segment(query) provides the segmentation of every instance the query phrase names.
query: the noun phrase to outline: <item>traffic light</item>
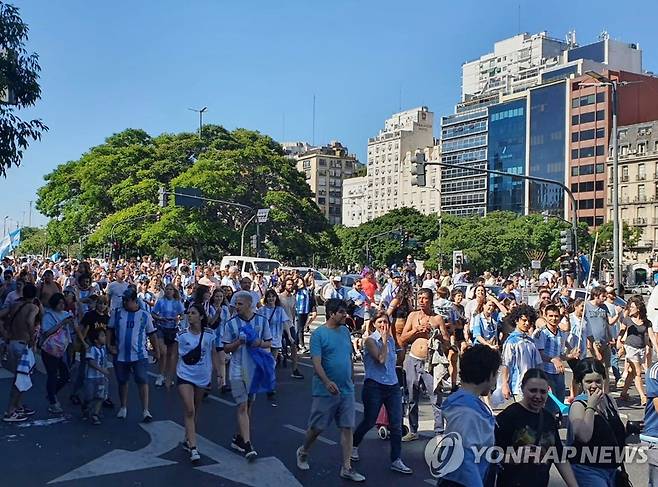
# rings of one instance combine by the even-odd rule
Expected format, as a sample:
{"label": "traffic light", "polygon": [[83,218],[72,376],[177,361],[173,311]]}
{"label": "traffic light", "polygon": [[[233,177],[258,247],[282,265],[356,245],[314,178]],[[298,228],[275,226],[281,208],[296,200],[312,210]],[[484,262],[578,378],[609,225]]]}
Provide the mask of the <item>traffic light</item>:
{"label": "traffic light", "polygon": [[251,244],[252,248],[256,249],[258,242],[258,236],[254,234],[254,235],[251,236]]}
{"label": "traffic light", "polygon": [[160,187],[158,191],[159,199],[159,205],[160,207],[164,207],[168,206],[168,196],[169,196],[163,187]]}
{"label": "traffic light", "polygon": [[411,169],[410,169],[412,177],[411,180],[411,185],[413,186],[426,187],[426,169],[425,165],[426,161],[424,152],[416,152],[411,158]]}
{"label": "traffic light", "polygon": [[455,262],[456,266],[462,266],[463,264],[463,256],[461,255],[456,255],[455,258]]}
{"label": "traffic light", "polygon": [[571,229],[567,230],[562,230],[560,233],[560,247],[561,251],[565,253],[569,253],[573,252],[574,248],[573,243],[573,233]]}

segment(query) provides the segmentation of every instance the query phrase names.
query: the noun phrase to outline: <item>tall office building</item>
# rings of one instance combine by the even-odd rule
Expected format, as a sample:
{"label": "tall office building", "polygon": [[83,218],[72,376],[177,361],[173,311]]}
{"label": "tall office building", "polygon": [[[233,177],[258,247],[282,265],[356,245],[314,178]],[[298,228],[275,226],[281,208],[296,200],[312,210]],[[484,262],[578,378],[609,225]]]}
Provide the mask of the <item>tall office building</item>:
{"label": "tall office building", "polygon": [[[393,209],[413,205],[419,201],[415,195],[419,188],[411,187],[410,160],[406,159],[407,153],[435,146],[433,134],[433,113],[426,107],[420,107],[397,113],[385,121],[384,128],[377,136],[369,138],[368,143],[367,168],[366,205],[364,222],[382,215]],[[431,165],[428,169],[427,184],[431,187],[438,188],[437,168]],[[420,211],[425,210],[421,206]]]}
{"label": "tall office building", "polygon": [[315,200],[322,212],[331,224],[342,224],[342,189],[343,179],[351,177],[361,166],[355,156],[349,153],[347,148],[335,140],[323,147],[316,147],[300,153],[295,157],[298,171],[304,172],[306,180],[315,196]]}
{"label": "tall office building", "polygon": [[[463,66],[462,100],[457,106],[454,114],[442,118],[442,160],[469,167],[486,168],[546,178],[571,185],[573,160],[596,156],[597,149],[605,160],[605,152],[585,142],[582,153],[575,142],[589,141],[591,126],[584,126],[582,137],[578,134],[581,125],[573,119],[580,111],[580,95],[574,100],[574,83],[588,71],[604,72],[608,69],[642,71],[642,54],[638,46],[610,39],[604,32],[597,42],[581,47],[577,46],[573,32],[564,43],[541,33],[533,36],[525,34],[496,43],[494,52]],[[566,218],[570,214],[565,205],[563,192],[558,185],[532,183],[504,176],[474,174],[466,170],[442,168],[442,210],[459,215],[483,214],[487,211],[506,210],[527,213],[547,211]],[[601,224],[601,208],[596,218],[590,211],[602,206],[602,199],[583,194],[582,219],[592,225]],[[602,135],[604,127],[597,126],[592,136]],[[610,117],[599,108],[592,116]],[[589,93],[582,93],[584,106],[588,105]],[[586,114],[583,121],[591,125],[590,114]],[[600,181],[595,188],[602,189]]]}

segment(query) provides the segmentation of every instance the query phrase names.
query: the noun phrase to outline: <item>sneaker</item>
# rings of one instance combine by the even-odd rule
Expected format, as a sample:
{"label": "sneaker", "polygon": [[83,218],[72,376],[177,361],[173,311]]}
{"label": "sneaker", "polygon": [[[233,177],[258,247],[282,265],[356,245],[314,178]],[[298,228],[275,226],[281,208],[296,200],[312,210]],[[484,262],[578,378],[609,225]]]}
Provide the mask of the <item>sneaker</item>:
{"label": "sneaker", "polygon": [[340,477],[344,479],[356,482],[363,482],[367,479],[363,475],[357,472],[351,468],[349,470],[341,467],[340,473]]}
{"label": "sneaker", "polygon": [[16,411],[25,416],[31,416],[35,414],[37,412],[36,411],[32,409],[25,406],[20,407],[22,408],[17,408]]}
{"label": "sneaker", "polygon": [[25,421],[29,418],[28,417],[18,412],[18,410],[15,410],[11,415],[6,413],[3,417],[3,421],[6,422],[21,422]]}
{"label": "sneaker", "polygon": [[417,440],[419,437],[417,433],[409,432],[404,436],[402,437],[402,441],[404,442],[408,442]]}
{"label": "sneaker", "polygon": [[391,470],[401,473],[406,474],[412,474],[413,470],[404,464],[402,460],[399,458],[393,462],[390,467]]}
{"label": "sneaker", "polygon": [[358,462],[360,459],[358,451],[358,447],[353,447],[352,450],[352,452],[350,456],[351,461]]}
{"label": "sneaker", "polygon": [[181,448],[188,453],[192,451],[190,450],[192,449],[189,444],[188,440],[185,440],[180,443]]}
{"label": "sneaker", "polygon": [[304,379],[304,376],[300,373],[298,369],[296,369],[292,372],[291,376],[292,378],[299,379]]}
{"label": "sneaker", "polygon": [[125,419],[127,416],[127,408],[125,407],[121,407],[118,412],[116,417],[120,419]]}
{"label": "sneaker", "polygon": [[244,455],[246,460],[251,462],[251,461],[255,460],[257,456],[257,452],[253,449],[250,442],[245,442],[244,445]]}
{"label": "sneaker", "polygon": [[190,450],[190,461],[193,462],[199,461],[201,457],[200,456],[198,449],[196,447],[192,447]]}
{"label": "sneaker", "polygon": [[273,407],[277,407],[278,405],[278,403],[275,395],[273,393],[272,395],[268,395],[268,401],[269,401],[271,406]]}
{"label": "sneaker", "polygon": [[163,375],[158,375],[155,380],[155,384],[153,384],[157,387],[163,387],[165,384],[165,379]]}
{"label": "sneaker", "polygon": [[148,410],[144,410],[143,413],[143,421],[144,423],[148,423],[152,421],[153,418],[151,414]]}
{"label": "sneaker", "polygon": [[244,453],[245,451],[245,443],[241,436],[242,435],[237,434],[232,437],[231,445],[230,445],[232,449],[237,451],[240,453]]}
{"label": "sneaker", "polygon": [[94,425],[100,425],[101,423],[100,417],[98,415],[94,414],[92,415],[91,416],[91,423]]}
{"label": "sneaker", "polygon": [[55,404],[51,404],[48,408],[48,412],[52,414],[61,414],[64,412],[60,404],[58,403],[53,403]]}
{"label": "sneaker", "polygon": [[308,470],[311,468],[310,467],[308,463],[308,453],[303,451],[303,447],[300,446],[296,451],[296,455],[297,467],[301,470]]}

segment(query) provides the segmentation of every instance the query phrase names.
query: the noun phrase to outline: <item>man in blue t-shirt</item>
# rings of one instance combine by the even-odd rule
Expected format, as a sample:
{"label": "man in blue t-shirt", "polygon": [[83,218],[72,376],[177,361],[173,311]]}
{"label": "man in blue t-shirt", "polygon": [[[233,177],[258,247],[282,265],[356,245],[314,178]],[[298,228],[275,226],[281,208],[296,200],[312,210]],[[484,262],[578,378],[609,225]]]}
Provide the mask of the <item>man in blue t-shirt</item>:
{"label": "man in blue t-shirt", "polygon": [[340,474],[341,478],[358,482],[365,482],[365,477],[352,469],[350,459],[353,441],[352,432],[355,425],[355,408],[351,336],[349,330],[343,324],[347,313],[345,300],[331,298],[325,302],[327,322],[313,332],[310,342],[310,354],[313,362],[314,372],[312,380],[312,394],[313,398],[308,428],[303,445],[298,448],[296,453],[298,469],[309,470],[308,451],[319,435],[335,420],[341,431],[342,463]]}
{"label": "man in blue t-shirt", "polygon": [[649,486],[658,486],[658,362],[653,364],[646,374],[645,382],[645,386],[648,399],[645,409],[644,425],[643,432],[640,436],[641,440],[648,444],[648,448],[647,452],[649,467]]}

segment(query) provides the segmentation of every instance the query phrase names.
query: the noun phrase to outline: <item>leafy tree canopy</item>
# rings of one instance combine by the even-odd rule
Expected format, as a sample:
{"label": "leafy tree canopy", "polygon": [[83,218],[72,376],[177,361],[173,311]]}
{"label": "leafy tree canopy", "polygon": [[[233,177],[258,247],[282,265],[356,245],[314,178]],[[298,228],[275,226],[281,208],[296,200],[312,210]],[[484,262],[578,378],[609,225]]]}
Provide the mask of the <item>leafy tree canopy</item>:
{"label": "leafy tree canopy", "polygon": [[24,149],[28,147],[30,140],[40,140],[42,132],[49,130],[40,119],[28,121],[22,120],[15,112],[20,109],[32,106],[41,98],[41,90],[38,82],[40,69],[37,53],[28,53],[25,47],[28,37],[28,27],[22,20],[19,14],[19,9],[11,5],[0,2],[0,174],[6,177],[6,171],[12,166],[20,165]]}
{"label": "leafy tree canopy", "polygon": [[[354,228],[342,227],[336,230],[341,243],[339,258],[346,264],[366,264],[366,243],[374,265],[388,265],[403,260],[405,255],[410,253],[420,260],[425,260],[425,268],[437,269],[441,261],[441,268],[451,268],[453,250],[462,250],[474,272],[480,273],[486,270],[498,270],[502,272],[510,272],[531,265],[527,253],[535,251],[546,252],[543,265],[553,265],[560,258],[560,230],[570,228],[567,223],[555,218],[545,219],[541,215],[521,216],[511,212],[493,212],[484,217],[458,217],[450,215],[424,215],[410,208],[402,208],[390,212],[378,218]],[[592,239],[584,225],[579,230],[579,248],[586,251],[591,247]],[[374,235],[401,228],[410,234],[410,240],[404,243],[392,233],[378,237]]]}
{"label": "leafy tree canopy", "polygon": [[[321,254],[327,240],[334,240],[333,231],[315,203],[302,173],[298,172],[293,161],[284,157],[281,147],[269,137],[246,129],[227,130],[220,126],[205,125],[202,140],[192,133],[168,134],[153,137],[142,130],[129,129],[107,138],[104,144],[93,148],[76,160],[62,164],[45,177],[46,184],[38,190],[37,208],[52,220],[48,225],[48,236],[53,245],[64,245],[84,239],[88,251],[98,251],[113,240],[118,241],[128,253],[150,253],[161,255],[175,251],[178,255],[201,259],[216,259],[227,253],[239,253],[241,230],[255,212],[220,203],[205,203],[201,208],[191,209],[173,206],[173,197],[166,208],[158,207],[158,188],[163,187],[170,192],[179,187],[197,187],[204,197],[238,203],[254,208],[271,208],[268,223],[261,225],[260,231],[269,255],[288,262],[305,263],[316,253]],[[248,237],[256,231],[252,223],[244,234]]]}

